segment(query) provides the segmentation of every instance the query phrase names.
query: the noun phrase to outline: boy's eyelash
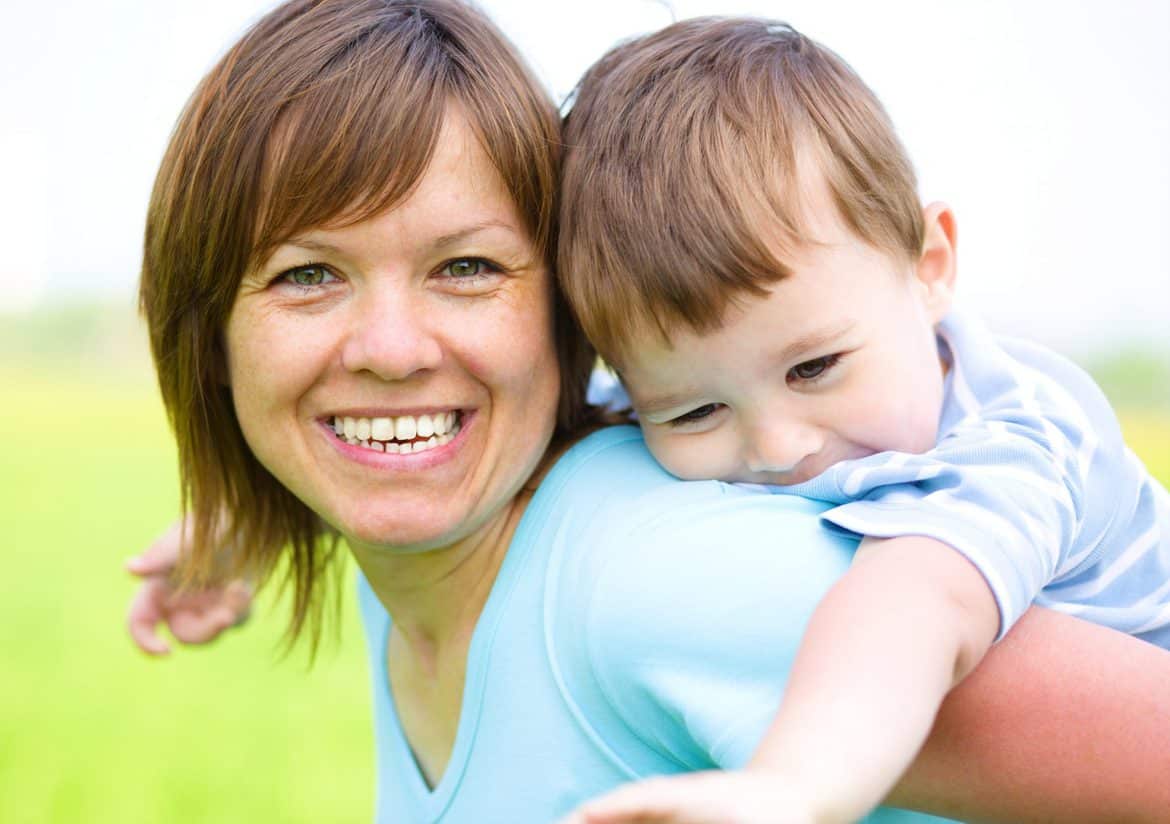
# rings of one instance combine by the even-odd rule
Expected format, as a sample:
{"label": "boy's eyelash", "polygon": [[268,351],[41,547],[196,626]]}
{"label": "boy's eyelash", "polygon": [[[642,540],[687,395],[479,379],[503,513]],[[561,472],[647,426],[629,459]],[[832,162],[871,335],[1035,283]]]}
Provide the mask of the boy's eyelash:
{"label": "boy's eyelash", "polygon": [[724,405],[716,403],[708,403],[687,412],[668,421],[668,425],[673,427],[680,426],[702,420],[708,417],[717,411]]}
{"label": "boy's eyelash", "polygon": [[[808,360],[797,365],[788,371],[786,378],[789,382],[796,382],[804,384],[816,383],[822,379],[838,365],[846,353],[836,353]],[[804,376],[797,372],[804,367],[820,368],[815,375]]]}

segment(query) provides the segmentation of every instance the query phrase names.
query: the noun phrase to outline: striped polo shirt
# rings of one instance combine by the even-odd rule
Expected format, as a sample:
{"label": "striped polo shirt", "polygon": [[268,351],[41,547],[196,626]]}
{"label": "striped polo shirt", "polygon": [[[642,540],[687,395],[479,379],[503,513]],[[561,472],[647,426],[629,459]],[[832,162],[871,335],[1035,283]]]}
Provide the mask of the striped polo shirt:
{"label": "striped polo shirt", "polygon": [[937,446],[923,454],[886,452],[839,463],[805,484],[770,488],[773,492],[802,495],[839,505],[822,515],[829,525],[862,536],[926,535],[950,545],[971,561],[985,578],[999,606],[1001,637],[1033,602],[1129,633],[1170,649],[1170,496],[1125,444],[1114,412],[1092,379],[1070,361],[1034,343],[994,336],[975,319],[955,312],[938,325],[940,353],[949,364]]}

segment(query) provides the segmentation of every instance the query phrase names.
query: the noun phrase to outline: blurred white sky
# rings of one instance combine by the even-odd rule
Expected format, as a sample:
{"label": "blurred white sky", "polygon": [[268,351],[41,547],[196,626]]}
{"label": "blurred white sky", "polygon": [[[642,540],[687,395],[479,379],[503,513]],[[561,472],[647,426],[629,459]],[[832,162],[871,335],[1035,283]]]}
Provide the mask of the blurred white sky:
{"label": "blurred white sky", "polygon": [[[920,173],[924,200],[946,199],[959,214],[961,299],[983,312],[997,329],[1043,339],[1076,355],[1135,342],[1170,352],[1170,3],[1165,0],[883,0],[756,0],[752,2],[673,0],[674,17],[751,12],[787,21],[841,53],[885,101]],[[146,200],[170,127],[196,81],[246,25],[274,4],[268,0],[59,0],[51,5],[0,0],[0,30],[7,34],[0,65],[0,314],[99,292],[130,302],[137,273]],[[481,4],[516,42],[560,101],[582,71],[615,40],[663,26],[672,19],[668,4],[642,0],[571,2],[484,0]]]}

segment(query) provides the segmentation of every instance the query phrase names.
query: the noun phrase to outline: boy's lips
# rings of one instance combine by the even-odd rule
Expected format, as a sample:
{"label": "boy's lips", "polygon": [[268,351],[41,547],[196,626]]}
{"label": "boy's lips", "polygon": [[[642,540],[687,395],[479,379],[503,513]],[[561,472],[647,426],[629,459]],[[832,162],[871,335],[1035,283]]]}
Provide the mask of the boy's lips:
{"label": "boy's lips", "polygon": [[819,454],[804,459],[789,471],[782,473],[767,473],[770,479],[759,482],[781,486],[795,486],[814,479],[839,463],[851,460],[858,460],[877,453],[873,450],[858,448],[852,448],[830,458]]}

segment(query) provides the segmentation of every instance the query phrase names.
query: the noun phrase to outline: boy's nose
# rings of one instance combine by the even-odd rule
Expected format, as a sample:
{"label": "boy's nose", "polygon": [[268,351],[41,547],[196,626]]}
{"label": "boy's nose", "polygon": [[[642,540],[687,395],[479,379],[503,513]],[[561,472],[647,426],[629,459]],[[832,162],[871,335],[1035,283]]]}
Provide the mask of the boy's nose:
{"label": "boy's nose", "polygon": [[412,295],[399,290],[385,289],[364,294],[355,304],[347,321],[350,325],[342,349],[342,364],[350,372],[370,372],[384,380],[402,380],[419,371],[436,368],[442,359],[442,347],[428,321],[431,314],[411,300]]}
{"label": "boy's nose", "polygon": [[754,430],[746,459],[750,472],[761,472],[782,473],[792,471],[806,458],[815,454],[821,450],[824,440],[818,428],[801,422],[770,421]]}

